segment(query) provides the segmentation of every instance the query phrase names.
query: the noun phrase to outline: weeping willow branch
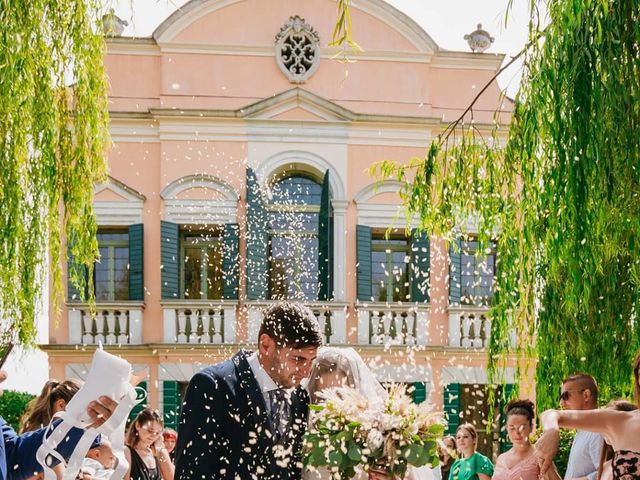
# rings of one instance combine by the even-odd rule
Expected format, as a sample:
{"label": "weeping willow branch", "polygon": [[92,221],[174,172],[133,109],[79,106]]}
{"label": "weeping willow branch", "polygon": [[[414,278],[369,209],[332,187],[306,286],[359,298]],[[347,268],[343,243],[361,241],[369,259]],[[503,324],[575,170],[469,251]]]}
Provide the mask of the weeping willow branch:
{"label": "weeping willow branch", "polygon": [[103,40],[96,21],[99,17],[99,2],[91,0],[5,0],[0,3],[0,203],[2,213],[0,218],[0,342],[15,341],[28,345],[34,341],[36,306],[42,298],[50,267],[54,301],[58,302],[62,294],[61,267],[63,237],[67,238],[75,261],[70,268],[70,277],[84,290],[85,272],[92,269],[98,252],[95,236],[96,225],[92,204],[94,182],[104,179],[106,172],[105,153],[108,145],[106,84],[103,63]]}
{"label": "weeping willow branch", "polygon": [[523,81],[517,94],[506,146],[500,149],[496,131],[489,143],[461,122],[474,103],[432,143],[425,158],[404,163],[382,162],[372,170],[380,179],[394,177],[404,183],[400,193],[410,215],[418,216],[426,231],[454,240],[471,218],[476,221],[481,246],[493,239],[497,242],[497,272],[494,282],[495,293],[491,310],[492,328],[488,356],[490,379],[499,379],[507,357],[515,353],[518,365],[536,365],[537,399],[542,409],[556,404],[559,381],[570,372],[587,370],[597,378],[603,390],[603,399],[630,393],[631,361],[640,344],[640,124],[640,3],[634,0],[602,2],[564,0],[547,3],[549,23],[544,32],[544,42],[538,41],[542,33],[538,3],[532,0],[529,45],[521,54],[525,56]]}

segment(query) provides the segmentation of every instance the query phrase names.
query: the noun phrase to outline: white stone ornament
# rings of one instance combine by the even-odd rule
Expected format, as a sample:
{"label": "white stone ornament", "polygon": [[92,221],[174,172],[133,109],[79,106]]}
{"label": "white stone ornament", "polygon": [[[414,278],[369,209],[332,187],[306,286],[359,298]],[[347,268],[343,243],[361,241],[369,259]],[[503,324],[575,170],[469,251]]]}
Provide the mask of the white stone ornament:
{"label": "white stone ornament", "polygon": [[[53,456],[64,465],[65,461],[55,449],[65,439],[72,428],[84,429],[83,434],[66,465],[62,480],[75,480],[79,472],[87,452],[98,435],[104,435],[109,438],[114,455],[118,460],[116,468],[111,476],[111,480],[122,480],[129,467],[124,455],[124,447],[125,425],[130,412],[136,403],[136,392],[130,381],[132,370],[128,361],[103,351],[101,344],[94,355],[89,373],[84,384],[67,405],[66,410],[57,414],[53,419],[62,419],[55,428],[52,428],[53,422],[49,425],[51,430],[36,453],[36,458],[43,468],[45,480],[56,480],[56,475],[46,459]],[[109,419],[98,428],[87,427],[92,422],[86,410],[88,404],[102,396],[107,396],[119,403]]]}
{"label": "white stone ornament", "polygon": [[115,13],[112,7],[107,14],[103,15],[102,19],[103,33],[107,36],[111,37],[115,37],[122,36],[124,29],[124,27],[128,26],[128,22],[118,17]]}
{"label": "white stone ornament", "polygon": [[474,53],[481,53],[488,49],[494,41],[494,37],[490,36],[490,35],[487,31],[482,29],[482,24],[477,24],[477,30],[474,31],[464,36],[464,39],[467,40],[469,46]]}
{"label": "white stone ornament", "polygon": [[291,83],[302,84],[315,72],[319,65],[320,59],[319,35],[309,24],[305,23],[304,19],[296,15],[291,17],[285,24],[276,36],[276,43],[275,47],[276,61],[280,69],[287,77]]}

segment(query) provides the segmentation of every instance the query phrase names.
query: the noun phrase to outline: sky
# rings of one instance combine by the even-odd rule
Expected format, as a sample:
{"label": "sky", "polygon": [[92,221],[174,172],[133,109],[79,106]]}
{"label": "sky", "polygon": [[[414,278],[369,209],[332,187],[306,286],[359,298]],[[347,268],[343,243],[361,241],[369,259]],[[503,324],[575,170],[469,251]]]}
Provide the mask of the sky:
{"label": "sky", "polygon": [[[504,21],[508,0],[388,0],[389,3],[415,20],[434,40],[442,49],[462,51],[470,51],[463,35],[475,30],[479,22],[496,39],[487,53],[505,53],[507,61],[522,49],[527,40],[528,0],[513,0],[506,27]],[[174,11],[186,2],[186,0],[110,0],[116,14],[130,23],[125,29],[124,35],[141,37],[150,36],[158,25]],[[46,354],[42,352],[22,352],[18,350],[11,354],[5,368],[10,376],[2,388],[38,393],[48,377],[48,366]],[[521,62],[517,62],[497,79],[499,84],[512,98],[516,94],[520,78]],[[45,317],[39,319],[38,342],[45,343],[48,337],[48,325]],[[358,36],[358,26],[356,22],[353,26],[353,33],[356,43]]]}

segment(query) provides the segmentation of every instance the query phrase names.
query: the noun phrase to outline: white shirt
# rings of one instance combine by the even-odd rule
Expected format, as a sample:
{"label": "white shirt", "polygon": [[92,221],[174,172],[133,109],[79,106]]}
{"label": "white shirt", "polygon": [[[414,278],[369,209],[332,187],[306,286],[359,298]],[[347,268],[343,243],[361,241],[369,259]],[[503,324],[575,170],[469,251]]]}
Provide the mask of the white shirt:
{"label": "white shirt", "polygon": [[596,433],[584,431],[577,431],[570,451],[566,473],[564,479],[567,480],[580,477],[588,476],[590,480],[595,480],[597,475],[603,442],[602,436]]}
{"label": "white shirt", "polygon": [[279,387],[262,366],[259,361],[257,350],[249,356],[247,360],[264,398],[267,411],[270,412],[270,403],[269,392],[278,389]]}

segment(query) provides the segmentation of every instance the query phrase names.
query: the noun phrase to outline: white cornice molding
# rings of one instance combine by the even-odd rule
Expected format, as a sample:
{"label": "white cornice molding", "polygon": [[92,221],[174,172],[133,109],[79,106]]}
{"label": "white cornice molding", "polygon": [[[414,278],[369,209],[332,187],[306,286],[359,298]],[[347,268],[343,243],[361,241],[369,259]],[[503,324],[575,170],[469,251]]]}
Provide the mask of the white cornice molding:
{"label": "white cornice molding", "polygon": [[197,225],[209,225],[233,223],[237,223],[237,201],[174,199],[164,201],[165,211],[164,219],[173,223]]}
{"label": "white cornice molding", "polygon": [[[195,54],[241,56],[266,57],[276,57],[272,45],[217,44],[201,42],[173,42],[160,43],[157,47],[157,54]],[[398,50],[368,50],[364,51],[349,53],[349,59],[357,61],[376,61],[406,63],[420,63],[427,64],[431,62],[433,54],[429,52],[421,52]],[[334,60],[338,49],[331,47],[321,47],[320,52],[320,59]],[[137,50],[133,44],[130,49],[133,54],[143,55],[146,50]],[[126,49],[120,48],[116,53],[126,54]]]}
{"label": "white cornice molding", "polygon": [[109,130],[112,141],[116,143],[157,143],[160,141],[158,127],[158,122],[147,113],[133,112],[110,112],[110,119]]}
{"label": "white cornice molding", "polygon": [[[379,204],[359,204],[357,208],[357,224],[377,228],[386,228],[390,227],[403,228],[407,227],[407,219],[405,213],[405,209],[403,205]],[[413,228],[417,228],[419,224],[416,219],[412,219],[408,224]]]}
{"label": "white cornice molding", "polygon": [[233,202],[239,200],[239,195],[236,191],[233,186],[223,180],[211,175],[203,174],[195,174],[182,177],[172,182],[165,187],[160,194],[162,199],[169,200],[178,200],[174,197],[185,191],[194,188],[203,188],[222,193],[226,200]]}
{"label": "white cornice molding", "polygon": [[486,70],[494,72],[500,68],[505,57],[504,54],[475,53],[469,52],[447,51],[440,51],[432,57],[431,62],[432,67],[454,69],[479,70]]}
{"label": "white cornice molding", "polygon": [[144,195],[129,187],[112,177],[108,177],[108,181],[97,184],[94,188],[94,196],[103,191],[108,190],[123,198],[125,200],[107,201],[98,201],[94,199],[93,206],[97,224],[101,226],[123,226],[130,225],[142,222],[142,212],[145,199]]}
{"label": "white cornice molding", "polygon": [[381,193],[398,193],[403,185],[401,182],[391,179],[387,179],[381,182],[375,182],[368,185],[361,189],[354,197],[354,202],[359,205],[366,203],[375,196]]}
{"label": "white cornice molding", "polygon": [[159,47],[153,39],[149,38],[140,39],[127,37],[115,37],[113,38],[107,38],[105,42],[105,51],[106,55],[122,55],[145,56],[161,56],[161,51]]}
{"label": "white cornice molding", "polygon": [[157,115],[154,119],[141,121],[125,122],[120,119],[112,119],[110,127],[111,137],[115,143],[157,143],[161,141],[249,141],[320,143],[339,144],[395,146],[425,148],[442,125],[436,121],[413,124],[393,122],[398,117],[388,117],[389,122],[384,122],[384,117],[380,116],[380,122],[361,122],[261,119],[244,119],[229,117],[217,117],[193,115],[175,116],[166,116],[154,110]]}
{"label": "white cornice molding", "polygon": [[[187,175],[172,182],[163,189],[160,195],[164,199],[165,213],[166,220],[182,224],[206,225],[236,223],[237,219],[237,205],[239,196],[234,187],[219,178],[209,175]],[[181,199],[176,197],[181,193],[192,188],[203,188],[218,192],[224,196],[224,200]]]}

